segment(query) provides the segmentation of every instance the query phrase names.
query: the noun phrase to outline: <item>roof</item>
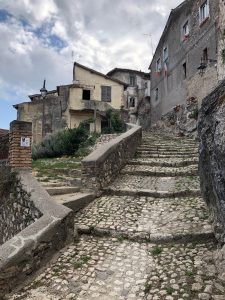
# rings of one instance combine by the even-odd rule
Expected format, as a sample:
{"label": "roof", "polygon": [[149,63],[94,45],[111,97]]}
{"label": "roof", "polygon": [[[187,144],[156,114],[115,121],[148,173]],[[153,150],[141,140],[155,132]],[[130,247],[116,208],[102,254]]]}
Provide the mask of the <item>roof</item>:
{"label": "roof", "polygon": [[109,76],[111,76],[113,73],[118,72],[125,72],[138,74],[142,76],[148,76],[150,75],[149,71],[148,73],[136,70],[123,68],[115,68],[113,69],[106,74]]}
{"label": "roof", "polygon": [[5,129],[1,129],[0,127],[0,136],[3,136],[9,133],[9,130]]}
{"label": "roof", "polygon": [[174,9],[172,9],[169,16],[166,24],[160,39],[154,54],[151,62],[149,68],[150,70],[152,62],[162,41],[168,30],[172,21],[177,17],[182,9],[183,9],[184,5],[189,4],[187,3],[193,0],[186,0],[184,1]]}
{"label": "roof", "polygon": [[[31,99],[31,100],[36,97],[40,97],[41,96],[40,92],[39,94],[35,94],[27,96]],[[52,91],[47,91],[47,95],[57,93],[57,90],[50,90]]]}
{"label": "roof", "polygon": [[97,75],[104,77],[105,79],[109,79],[110,80],[118,83],[127,87],[128,85],[128,84],[117,79],[109,77],[109,76],[95,70],[87,67],[76,62],[74,62],[74,69],[76,65],[77,66],[86,70]]}

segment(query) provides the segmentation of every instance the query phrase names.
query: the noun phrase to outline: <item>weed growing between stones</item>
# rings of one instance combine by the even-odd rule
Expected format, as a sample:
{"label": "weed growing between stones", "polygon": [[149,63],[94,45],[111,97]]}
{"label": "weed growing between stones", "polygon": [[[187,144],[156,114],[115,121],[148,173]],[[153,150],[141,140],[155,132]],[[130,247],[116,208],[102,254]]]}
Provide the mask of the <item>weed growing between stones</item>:
{"label": "weed growing between stones", "polygon": [[153,256],[156,256],[162,253],[163,249],[161,247],[158,246],[154,247],[151,251],[151,252]]}
{"label": "weed growing between stones", "polygon": [[167,287],[166,290],[166,291],[168,295],[172,295],[175,290],[171,287]]}

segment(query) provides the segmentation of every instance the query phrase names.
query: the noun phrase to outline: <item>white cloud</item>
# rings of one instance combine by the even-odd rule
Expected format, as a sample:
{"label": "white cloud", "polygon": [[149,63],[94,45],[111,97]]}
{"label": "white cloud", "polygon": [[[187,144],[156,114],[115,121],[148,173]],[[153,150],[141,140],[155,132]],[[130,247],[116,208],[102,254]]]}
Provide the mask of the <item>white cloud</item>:
{"label": "white cloud", "polygon": [[[103,72],[107,72],[114,67],[121,67],[141,69],[146,72],[151,59],[151,52],[150,39],[143,34],[152,34],[153,43],[155,48],[161,34],[170,10],[183,1],[179,0],[141,0],[137,1],[131,0],[122,1],[118,0],[78,0],[74,1],[66,0],[0,0],[0,9],[4,9],[13,16],[5,22],[0,22],[1,53],[0,60],[1,69],[0,74],[1,89],[0,101],[8,100],[10,96],[13,102],[23,102],[25,94],[37,93],[42,85],[43,78],[47,78],[47,89],[54,89],[56,85],[70,83],[72,79],[72,61],[71,54],[74,50],[74,60]],[[50,36],[54,35],[65,42],[65,47],[57,48]],[[9,86],[12,91],[9,93]]]}

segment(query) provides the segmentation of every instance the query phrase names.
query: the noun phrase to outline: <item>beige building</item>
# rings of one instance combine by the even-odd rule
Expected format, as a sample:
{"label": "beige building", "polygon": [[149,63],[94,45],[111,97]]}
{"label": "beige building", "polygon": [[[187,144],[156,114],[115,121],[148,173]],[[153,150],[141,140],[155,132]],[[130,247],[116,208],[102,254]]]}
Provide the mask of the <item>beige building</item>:
{"label": "beige building", "polygon": [[78,126],[81,121],[92,119],[96,121],[90,124],[90,131],[94,131],[101,132],[103,126],[106,124],[105,120],[106,110],[111,109],[120,110],[125,104],[124,92],[127,86],[127,84],[117,79],[115,79],[75,62],[73,70],[73,84],[61,86],[58,86],[56,90],[48,92],[45,98],[44,98],[39,94],[29,96],[31,101],[18,104],[13,106],[17,109],[17,120],[33,122],[33,137],[34,143],[38,143],[47,135],[64,128],[73,128]]}

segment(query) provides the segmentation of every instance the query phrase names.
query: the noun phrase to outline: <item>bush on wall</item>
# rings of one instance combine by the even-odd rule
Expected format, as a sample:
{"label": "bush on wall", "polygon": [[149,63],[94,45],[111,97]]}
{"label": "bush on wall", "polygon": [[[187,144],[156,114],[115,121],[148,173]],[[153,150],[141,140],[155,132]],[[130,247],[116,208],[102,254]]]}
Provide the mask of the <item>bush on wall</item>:
{"label": "bush on wall", "polygon": [[74,155],[78,150],[85,142],[89,140],[89,136],[90,134],[87,125],[93,120],[86,120],[88,121],[81,122],[79,126],[76,128],[63,130],[56,133],[48,136],[38,145],[34,145],[32,151],[32,155],[33,159],[46,158],[60,157],[64,155]]}
{"label": "bush on wall", "polygon": [[126,129],[126,125],[124,121],[122,119],[120,113],[111,109],[110,109],[106,111],[106,117],[108,125],[108,126],[103,129],[102,132],[103,133],[107,134],[116,133],[121,133],[125,131]]}

